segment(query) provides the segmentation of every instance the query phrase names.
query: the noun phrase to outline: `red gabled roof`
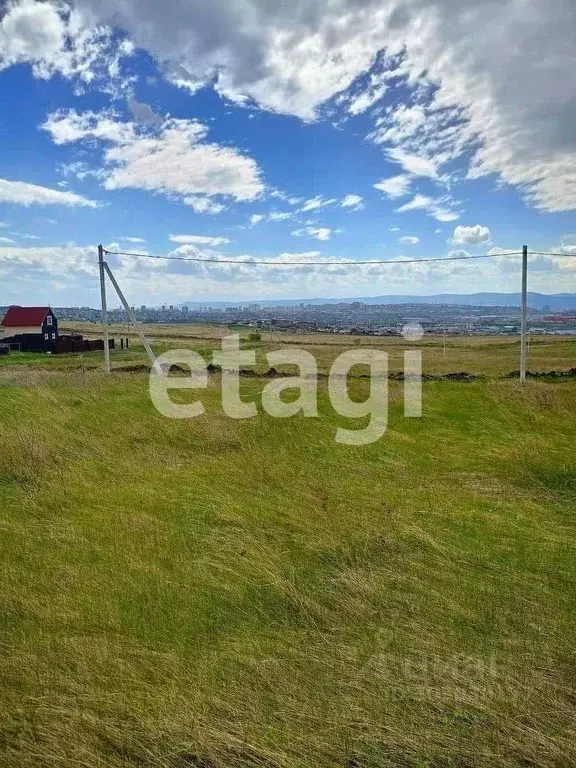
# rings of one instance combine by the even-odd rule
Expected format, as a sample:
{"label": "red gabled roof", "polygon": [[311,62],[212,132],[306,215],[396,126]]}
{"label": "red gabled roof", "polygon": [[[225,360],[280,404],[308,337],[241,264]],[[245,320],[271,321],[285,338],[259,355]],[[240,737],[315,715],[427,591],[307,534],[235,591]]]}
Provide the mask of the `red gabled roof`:
{"label": "red gabled roof", "polygon": [[0,324],[4,327],[37,326],[41,326],[50,310],[50,307],[30,307],[10,306]]}

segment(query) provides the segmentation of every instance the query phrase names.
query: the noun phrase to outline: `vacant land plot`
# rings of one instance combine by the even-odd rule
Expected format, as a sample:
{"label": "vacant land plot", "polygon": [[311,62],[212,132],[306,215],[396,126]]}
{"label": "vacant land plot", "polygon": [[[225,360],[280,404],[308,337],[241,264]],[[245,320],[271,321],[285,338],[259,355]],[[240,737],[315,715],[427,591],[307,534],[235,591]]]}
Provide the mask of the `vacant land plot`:
{"label": "vacant land plot", "polygon": [[[98,369],[100,358],[11,357],[0,361],[0,765],[28,767],[239,768],[456,768],[576,765],[576,665],[576,463],[574,455],[576,381],[425,381],[423,419],[402,418],[402,383],[392,382],[389,430],[379,442],[358,449],[337,444],[333,434],[346,420],[334,413],[324,390],[319,395],[321,418],[232,420],[221,413],[217,375],[202,396],[208,412],[194,421],[163,419],[150,404],[146,375],[117,371],[107,378]],[[518,367],[508,339],[487,354],[480,340],[467,340],[467,363],[447,364],[450,370],[490,369],[495,376]],[[573,347],[560,340],[540,362],[544,370],[573,367]],[[244,396],[257,400],[265,380],[244,379]],[[430,366],[442,371],[442,348],[424,350]],[[357,398],[365,396],[369,382],[357,380],[350,385]],[[189,342],[192,348],[211,349],[205,336]],[[128,355],[143,361],[140,349]]]}
{"label": "vacant land plot", "polygon": [[[248,343],[249,331],[216,326],[188,325],[144,325],[144,330],[157,354],[173,348],[195,349],[209,356],[220,344],[221,337],[237,332],[245,340],[244,346],[253,348],[258,352],[259,368],[266,369],[265,352],[297,346],[305,349],[314,354],[321,372],[327,372],[335,358],[352,345],[388,351],[390,357],[389,366],[391,371],[402,371],[404,350],[413,346],[401,337],[356,337],[324,334],[262,333],[262,342]],[[423,350],[423,371],[435,374],[464,371],[477,375],[502,376],[519,369],[520,346],[518,337],[447,337],[445,345],[442,337],[427,336],[413,347]],[[567,370],[576,366],[576,337],[548,336],[531,337],[529,347],[529,369],[535,372],[547,372],[553,370]],[[10,360],[1,360],[0,364],[41,364],[63,369],[101,367],[101,353],[92,353],[83,355],[59,356],[51,360],[45,357],[39,360],[38,355],[19,356],[13,354]],[[112,358],[112,365],[117,367],[149,361],[134,334],[130,351],[117,351]],[[101,326],[85,323],[62,323],[64,330],[101,338]],[[111,335],[116,338],[125,337],[128,331],[126,326],[111,326]]]}

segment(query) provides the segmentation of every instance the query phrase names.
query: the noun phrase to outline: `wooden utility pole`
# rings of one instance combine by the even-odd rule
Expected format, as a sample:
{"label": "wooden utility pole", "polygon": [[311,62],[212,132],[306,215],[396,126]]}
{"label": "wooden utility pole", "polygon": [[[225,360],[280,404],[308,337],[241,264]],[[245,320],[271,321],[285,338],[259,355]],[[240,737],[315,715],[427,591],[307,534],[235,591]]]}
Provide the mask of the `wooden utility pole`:
{"label": "wooden utility pole", "polygon": [[163,370],[141,328],[135,317],[129,304],[120,288],[120,287],[108,265],[104,262],[104,268],[127,314],[134,326],[140,340],[148,355],[153,367],[157,373],[162,374]]}
{"label": "wooden utility pole", "polygon": [[110,363],[110,355],[108,329],[106,292],[105,277],[105,273],[104,250],[102,245],[98,245],[99,270],[100,276],[101,304],[101,319],[103,328],[104,346],[104,364],[106,373],[110,373],[111,368]]}
{"label": "wooden utility pole", "polygon": [[527,288],[528,266],[528,246],[524,245],[522,253],[522,288],[521,311],[521,348],[520,371],[520,380],[525,382],[527,369]]}

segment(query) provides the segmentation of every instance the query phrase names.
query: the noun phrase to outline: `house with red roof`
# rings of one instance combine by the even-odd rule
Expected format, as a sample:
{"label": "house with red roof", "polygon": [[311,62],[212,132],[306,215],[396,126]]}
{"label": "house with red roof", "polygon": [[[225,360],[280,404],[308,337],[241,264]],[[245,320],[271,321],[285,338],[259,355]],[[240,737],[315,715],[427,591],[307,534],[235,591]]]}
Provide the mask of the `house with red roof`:
{"label": "house with red roof", "polygon": [[10,306],[0,324],[0,343],[20,344],[22,349],[28,349],[36,351],[47,351],[53,349],[58,338],[58,321],[50,307],[32,307]]}

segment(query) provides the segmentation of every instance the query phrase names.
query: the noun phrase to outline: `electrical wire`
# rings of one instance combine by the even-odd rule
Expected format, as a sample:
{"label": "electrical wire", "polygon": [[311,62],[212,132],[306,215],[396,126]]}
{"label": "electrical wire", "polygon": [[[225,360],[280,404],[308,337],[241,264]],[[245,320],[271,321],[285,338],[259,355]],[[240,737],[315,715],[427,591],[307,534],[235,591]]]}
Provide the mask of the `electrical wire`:
{"label": "electrical wire", "polygon": [[110,251],[103,249],[104,253],[108,255],[164,260],[187,261],[191,262],[256,266],[290,267],[295,266],[323,266],[327,267],[338,266],[402,264],[415,264],[435,262],[461,261],[494,258],[502,256],[521,255],[522,251],[514,251],[468,256],[454,256],[417,259],[397,259],[362,261],[310,261],[290,262],[224,259],[176,256],[159,256],[148,254],[126,252]]}
{"label": "electrical wire", "polygon": [[572,258],[576,257],[576,253],[570,253],[548,252],[543,252],[529,251],[529,255],[555,256],[558,257]]}

